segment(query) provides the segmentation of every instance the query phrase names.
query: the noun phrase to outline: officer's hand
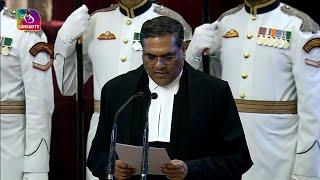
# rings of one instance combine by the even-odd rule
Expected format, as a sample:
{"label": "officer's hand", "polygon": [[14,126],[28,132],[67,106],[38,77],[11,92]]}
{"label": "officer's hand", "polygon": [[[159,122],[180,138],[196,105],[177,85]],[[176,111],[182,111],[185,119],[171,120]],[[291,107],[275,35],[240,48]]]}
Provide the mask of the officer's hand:
{"label": "officer's hand", "polygon": [[29,172],[25,172],[24,174],[23,172],[23,180],[48,180],[48,173],[41,173],[43,172],[39,173],[37,173],[31,172],[33,173]]}
{"label": "officer's hand", "polygon": [[171,164],[166,164],[161,166],[161,171],[165,174],[168,179],[173,180],[181,180],[186,178],[188,171],[188,169],[187,164],[180,160],[173,160],[172,159]]}
{"label": "officer's hand", "polygon": [[115,169],[115,173],[114,173],[117,180],[120,180],[127,179],[133,176],[133,175],[136,171],[133,167],[125,163],[120,160],[116,160]]}
{"label": "officer's hand", "polygon": [[82,35],[87,29],[88,28],[90,15],[88,13],[88,9],[86,5],[82,5],[82,6],[74,11],[66,20],[61,28],[58,33],[58,36],[66,43],[70,43],[70,44],[74,43],[76,39]]}
{"label": "officer's hand", "polygon": [[221,37],[219,37],[217,32],[218,30],[218,21],[215,22],[211,24],[204,24],[196,28],[191,41],[187,50],[187,59],[193,58],[198,58],[202,56],[203,55],[208,55],[216,50],[217,46],[219,46],[219,45],[221,41]]}

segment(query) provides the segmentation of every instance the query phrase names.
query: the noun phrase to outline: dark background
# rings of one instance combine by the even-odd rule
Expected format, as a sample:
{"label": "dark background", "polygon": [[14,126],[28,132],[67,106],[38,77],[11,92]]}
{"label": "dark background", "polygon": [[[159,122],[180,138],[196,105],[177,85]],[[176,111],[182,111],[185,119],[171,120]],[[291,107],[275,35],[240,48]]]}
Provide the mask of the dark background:
{"label": "dark background", "polygon": [[[75,97],[62,97],[56,84],[55,85],[55,111],[53,116],[51,148],[50,175],[50,180],[76,180],[76,106]],[[190,25],[194,28],[202,24],[203,7],[204,5],[202,0],[159,0],[158,3],[166,6],[176,11],[182,15]],[[67,17],[75,8],[75,0],[53,0],[53,19],[54,21],[44,24],[44,29],[49,39],[49,43],[53,44],[57,32],[62,23]],[[242,0],[209,0],[210,14],[210,22],[212,22],[220,16],[223,12],[240,4],[244,1]],[[285,0],[284,2],[308,14],[316,21],[320,24],[320,14],[313,1],[309,0]],[[85,86],[85,113],[85,129],[87,133],[92,112],[93,112],[92,83],[92,77]],[[85,0],[85,4],[89,7],[90,12],[107,7],[111,4],[118,2],[115,0]]]}

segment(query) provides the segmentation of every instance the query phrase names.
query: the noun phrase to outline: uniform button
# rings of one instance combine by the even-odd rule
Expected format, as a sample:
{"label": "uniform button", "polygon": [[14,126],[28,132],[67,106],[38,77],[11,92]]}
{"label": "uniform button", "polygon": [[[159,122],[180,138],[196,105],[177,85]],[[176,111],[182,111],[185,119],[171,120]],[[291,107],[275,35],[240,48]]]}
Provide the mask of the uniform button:
{"label": "uniform button", "polygon": [[242,91],[240,94],[240,98],[243,99],[245,98],[245,95]]}
{"label": "uniform button", "polygon": [[128,43],[128,39],[126,38],[124,38],[123,40],[123,44],[124,42],[125,44]]}
{"label": "uniform button", "polygon": [[125,56],[121,56],[120,60],[123,62],[125,62],[127,59],[127,57]]}
{"label": "uniform button", "polygon": [[253,34],[252,33],[248,33],[247,36],[248,39],[252,39],[253,38]]}
{"label": "uniform button", "polygon": [[127,21],[126,19],[126,24],[129,25],[133,24],[132,23],[132,22],[129,18]]}
{"label": "uniform button", "polygon": [[241,75],[243,79],[245,79],[249,76],[248,75],[247,73],[242,73],[242,75]]}
{"label": "uniform button", "polygon": [[250,18],[254,21],[257,19],[256,15],[254,15]]}
{"label": "uniform button", "polygon": [[246,59],[250,57],[250,54],[248,53],[244,53],[244,58],[246,58]]}

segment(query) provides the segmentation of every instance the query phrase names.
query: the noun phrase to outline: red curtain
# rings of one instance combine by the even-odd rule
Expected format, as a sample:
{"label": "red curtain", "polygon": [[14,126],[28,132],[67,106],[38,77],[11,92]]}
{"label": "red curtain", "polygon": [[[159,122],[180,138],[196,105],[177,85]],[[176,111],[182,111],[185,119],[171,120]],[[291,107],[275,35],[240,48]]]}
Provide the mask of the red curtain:
{"label": "red curtain", "polygon": [[[157,3],[164,5],[180,13],[187,21],[190,25],[194,28],[202,24],[202,17],[203,1],[199,0],[200,1],[190,0],[158,0]],[[75,1],[68,1],[68,2],[61,0],[54,0],[53,5],[53,19],[56,20],[64,21],[68,16],[75,8]],[[219,0],[211,0],[210,3],[211,15],[211,19],[214,20],[221,14],[228,9],[237,5],[244,1],[242,0],[235,0],[227,2]],[[111,4],[114,4],[118,2],[117,0],[96,0],[92,1],[88,0],[85,0],[85,4],[88,6],[90,13],[94,12],[95,10],[107,7]]]}

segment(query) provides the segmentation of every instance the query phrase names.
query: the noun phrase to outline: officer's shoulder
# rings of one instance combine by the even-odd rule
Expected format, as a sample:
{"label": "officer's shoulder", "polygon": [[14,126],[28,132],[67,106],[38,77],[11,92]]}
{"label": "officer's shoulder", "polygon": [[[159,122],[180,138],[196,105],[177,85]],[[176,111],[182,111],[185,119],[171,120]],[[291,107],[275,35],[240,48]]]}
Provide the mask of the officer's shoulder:
{"label": "officer's shoulder", "polygon": [[218,21],[220,21],[225,17],[236,13],[240,11],[244,6],[244,4],[241,4],[236,7],[226,11],[218,18]]}
{"label": "officer's shoulder", "polygon": [[192,34],[192,29],[191,27],[181,15],[175,11],[163,5],[154,4],[154,12],[160,15],[170,17],[178,21],[182,24],[184,28],[185,34]]}
{"label": "officer's shoulder", "polygon": [[119,4],[111,4],[109,7],[97,10],[90,14],[90,16],[92,16],[98,13],[104,12],[108,12],[116,10],[119,6]]}
{"label": "officer's shoulder", "polygon": [[192,67],[189,67],[189,72],[192,74],[189,76],[195,77],[194,82],[198,83],[199,87],[203,85],[210,87],[223,86],[223,84],[227,84],[225,83],[227,82],[221,79],[204,72],[197,70]]}
{"label": "officer's shoulder", "polygon": [[18,29],[16,23],[17,23],[16,16],[16,12],[15,10],[11,10],[7,8],[6,7],[3,11],[3,16],[9,19],[8,23],[11,23],[7,25],[6,24],[6,28],[11,28],[9,29],[13,30],[11,31],[16,33],[16,35],[21,35],[21,36],[29,34],[32,36],[35,35],[40,37],[44,36],[44,32],[42,30],[38,31],[23,31]]}
{"label": "officer's shoulder", "polygon": [[163,5],[155,4],[154,5],[154,12],[156,12],[158,14],[163,16],[167,16],[178,20],[179,19],[183,20],[184,21],[185,21],[183,17],[180,14],[173,10]]}
{"label": "officer's shoulder", "polygon": [[22,31],[23,34],[27,34],[31,36],[36,36],[40,38],[46,37],[46,36],[43,30],[38,30],[40,31]]}
{"label": "officer's shoulder", "polygon": [[3,18],[3,21],[1,20],[1,23],[4,22],[6,23],[6,28],[12,28],[17,29],[16,26],[16,14],[15,10],[11,10],[7,8],[4,8],[3,11],[3,15],[1,15],[1,17],[2,18]]}
{"label": "officer's shoulder", "polygon": [[302,22],[300,29],[303,32],[308,32],[317,33],[319,30],[319,25],[309,16],[305,13],[288,5],[284,4],[283,6],[282,4],[281,11],[285,14],[286,14],[290,16],[294,16],[299,18],[303,21]]}
{"label": "officer's shoulder", "polygon": [[16,19],[16,11],[15,10],[11,10],[7,8],[4,8],[3,13],[4,16],[14,20]]}
{"label": "officer's shoulder", "polygon": [[15,28],[18,36],[23,37],[25,38],[23,39],[28,39],[32,40],[31,39],[35,41],[40,41],[44,39],[47,40],[47,38],[44,32],[42,31],[44,30],[34,31],[27,31],[19,30],[16,28]]}

